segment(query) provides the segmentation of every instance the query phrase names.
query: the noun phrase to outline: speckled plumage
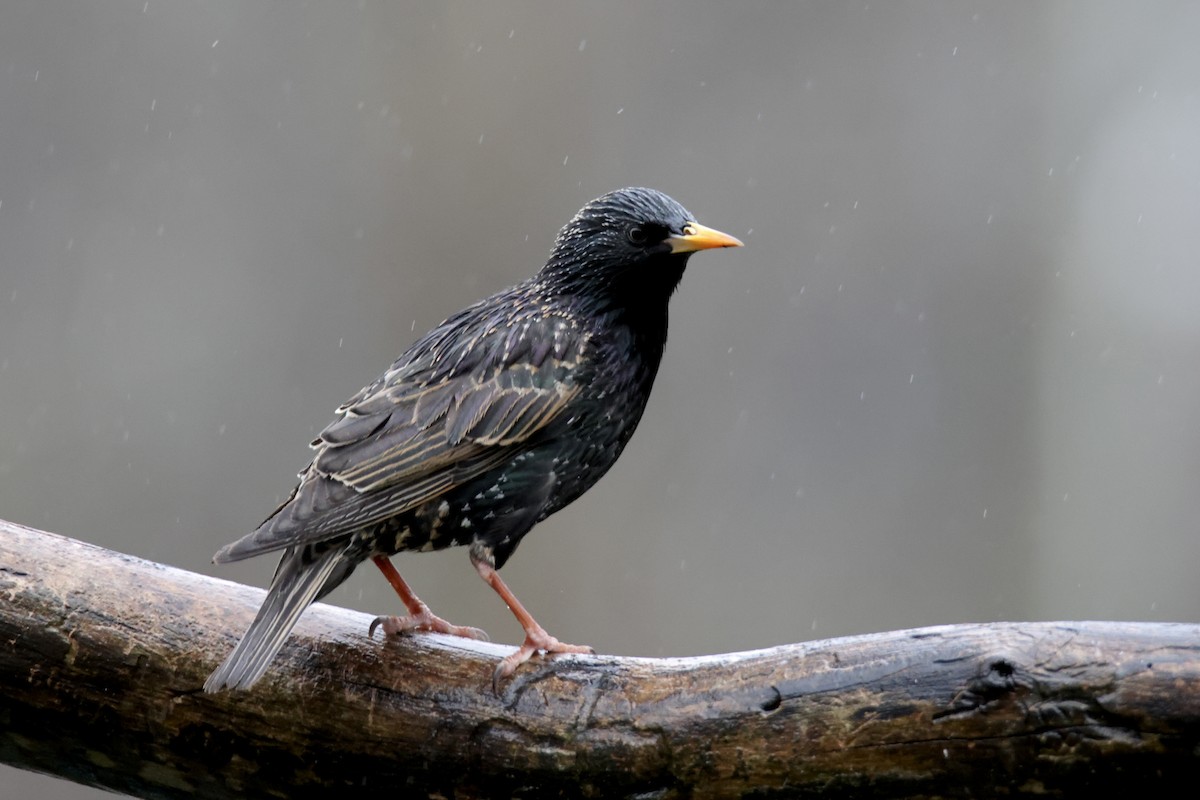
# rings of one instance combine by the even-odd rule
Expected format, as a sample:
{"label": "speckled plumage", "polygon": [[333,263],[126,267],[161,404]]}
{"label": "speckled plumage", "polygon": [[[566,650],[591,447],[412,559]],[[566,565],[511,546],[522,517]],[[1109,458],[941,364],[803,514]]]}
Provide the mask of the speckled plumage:
{"label": "speckled plumage", "polygon": [[204,685],[207,691],[248,687],[261,676],[305,607],[340,584],[362,560],[409,550],[432,550],[466,544],[477,567],[488,582],[534,525],[580,496],[614,464],[641,418],[666,341],[668,301],[693,250],[741,244],[735,239],[699,226],[680,204],[651,189],[624,189],[591,201],[561,230],[547,264],[534,277],[458,312],[420,338],[390,368],[339,408],[334,421],[311,443],[316,453],[292,495],[257,530],[220,550],[214,560],[222,563],[281,549],[283,554],[266,600],[241,643]]}

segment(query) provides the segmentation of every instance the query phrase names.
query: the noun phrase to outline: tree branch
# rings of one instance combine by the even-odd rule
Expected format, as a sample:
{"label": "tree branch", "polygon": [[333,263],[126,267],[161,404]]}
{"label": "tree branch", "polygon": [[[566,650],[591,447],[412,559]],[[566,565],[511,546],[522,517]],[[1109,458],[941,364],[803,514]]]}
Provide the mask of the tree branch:
{"label": "tree branch", "polygon": [[198,688],[245,628],[262,598],[263,591],[187,572],[0,521],[0,720],[0,762],[144,797],[256,797],[401,790],[404,796],[606,796],[687,797],[768,796],[879,797],[1023,795],[1094,797],[1097,791],[1159,797],[1190,785],[1200,761],[1200,625],[1148,623],[1037,623],[948,626],[782,646],[755,652],[685,659],[566,657],[529,663],[494,696],[489,679],[496,659],[511,648],[421,634],[385,644],[365,638],[369,616],[320,604],[309,610],[262,682],[249,692],[204,695]]}

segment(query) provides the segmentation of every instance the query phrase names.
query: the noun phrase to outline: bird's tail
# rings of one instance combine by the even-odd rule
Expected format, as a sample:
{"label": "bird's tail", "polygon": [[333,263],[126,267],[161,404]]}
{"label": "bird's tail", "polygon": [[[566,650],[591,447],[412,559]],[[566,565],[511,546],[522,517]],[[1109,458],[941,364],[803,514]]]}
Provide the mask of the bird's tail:
{"label": "bird's tail", "polygon": [[285,551],[264,601],[251,625],[233,651],[209,677],[203,687],[205,692],[214,693],[226,688],[239,689],[249,688],[261,677],[306,608],[319,596],[341,583],[353,568],[353,563],[343,560],[349,544],[314,554],[311,548],[289,547]]}

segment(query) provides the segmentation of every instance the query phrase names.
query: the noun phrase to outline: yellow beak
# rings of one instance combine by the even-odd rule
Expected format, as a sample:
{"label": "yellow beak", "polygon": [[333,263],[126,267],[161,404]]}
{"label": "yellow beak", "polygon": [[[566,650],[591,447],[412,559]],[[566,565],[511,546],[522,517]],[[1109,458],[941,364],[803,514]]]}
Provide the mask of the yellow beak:
{"label": "yellow beak", "polygon": [[706,249],[743,246],[742,242],[734,237],[691,221],[684,226],[682,235],[670,236],[665,240],[670,246],[672,253],[687,253]]}

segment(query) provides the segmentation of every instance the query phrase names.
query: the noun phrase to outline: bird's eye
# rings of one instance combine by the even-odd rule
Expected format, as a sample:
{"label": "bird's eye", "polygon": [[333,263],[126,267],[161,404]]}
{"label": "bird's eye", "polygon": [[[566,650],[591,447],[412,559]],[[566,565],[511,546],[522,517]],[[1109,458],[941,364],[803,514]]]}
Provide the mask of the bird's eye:
{"label": "bird's eye", "polygon": [[638,245],[645,244],[649,238],[647,230],[640,226],[635,226],[628,231],[628,237],[631,242]]}

